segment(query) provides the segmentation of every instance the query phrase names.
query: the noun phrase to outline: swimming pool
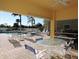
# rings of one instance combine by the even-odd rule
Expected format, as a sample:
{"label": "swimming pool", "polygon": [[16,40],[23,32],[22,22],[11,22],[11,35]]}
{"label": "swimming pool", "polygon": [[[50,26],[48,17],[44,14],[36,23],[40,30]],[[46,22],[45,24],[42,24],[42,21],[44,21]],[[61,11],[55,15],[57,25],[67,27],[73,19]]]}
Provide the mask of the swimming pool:
{"label": "swimming pool", "polygon": [[48,45],[50,46],[54,45],[58,46],[62,44],[65,44],[67,42],[61,39],[54,38],[54,39],[41,40],[40,40],[35,43],[39,44]]}

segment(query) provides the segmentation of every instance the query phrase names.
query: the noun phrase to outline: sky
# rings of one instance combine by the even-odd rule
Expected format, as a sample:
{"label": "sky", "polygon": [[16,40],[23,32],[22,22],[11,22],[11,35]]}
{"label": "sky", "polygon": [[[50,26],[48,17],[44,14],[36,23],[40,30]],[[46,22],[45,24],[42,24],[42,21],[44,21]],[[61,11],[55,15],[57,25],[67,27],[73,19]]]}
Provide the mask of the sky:
{"label": "sky", "polygon": [[[12,13],[3,11],[0,11],[0,24],[4,24],[7,25],[5,24],[13,26],[13,23],[15,23],[17,18],[18,20],[19,18],[19,16],[13,16]],[[22,16],[21,20],[22,18],[22,25],[31,26],[31,23],[26,22],[28,21],[28,20],[27,16],[23,15]],[[44,18],[42,18],[34,17],[35,21],[35,24],[40,23],[43,25],[44,24],[43,20],[44,22]]]}

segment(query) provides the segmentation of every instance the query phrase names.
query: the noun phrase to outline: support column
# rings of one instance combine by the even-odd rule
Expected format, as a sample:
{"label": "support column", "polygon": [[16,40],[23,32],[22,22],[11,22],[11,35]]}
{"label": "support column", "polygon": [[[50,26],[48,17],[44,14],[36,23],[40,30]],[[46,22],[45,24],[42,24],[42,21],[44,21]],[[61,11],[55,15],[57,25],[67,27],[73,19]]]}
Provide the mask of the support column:
{"label": "support column", "polygon": [[53,39],[55,37],[55,33],[56,27],[56,11],[54,11],[53,14],[52,18],[51,16],[50,25],[50,35]]}
{"label": "support column", "polygon": [[50,35],[53,39],[55,35],[55,25],[53,24],[55,24],[54,20],[50,20]]}

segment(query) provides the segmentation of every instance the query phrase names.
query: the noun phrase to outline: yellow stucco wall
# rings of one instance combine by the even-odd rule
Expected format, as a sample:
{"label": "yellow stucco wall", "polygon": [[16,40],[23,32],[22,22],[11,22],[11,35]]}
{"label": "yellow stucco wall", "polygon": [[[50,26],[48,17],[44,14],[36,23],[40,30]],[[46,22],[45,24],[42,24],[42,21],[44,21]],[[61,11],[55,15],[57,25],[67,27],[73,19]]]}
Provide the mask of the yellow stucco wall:
{"label": "yellow stucco wall", "polygon": [[56,24],[56,20],[73,20],[78,19],[78,7],[77,6],[73,6],[71,7],[65,7],[58,10],[53,10],[52,12],[51,21],[50,19],[51,23],[50,25],[51,29],[51,36],[54,37],[55,35],[55,30],[57,25]]}
{"label": "yellow stucco wall", "polygon": [[78,7],[76,6],[72,7],[64,8],[62,9],[57,11],[56,14],[56,20],[67,20],[78,19]]}

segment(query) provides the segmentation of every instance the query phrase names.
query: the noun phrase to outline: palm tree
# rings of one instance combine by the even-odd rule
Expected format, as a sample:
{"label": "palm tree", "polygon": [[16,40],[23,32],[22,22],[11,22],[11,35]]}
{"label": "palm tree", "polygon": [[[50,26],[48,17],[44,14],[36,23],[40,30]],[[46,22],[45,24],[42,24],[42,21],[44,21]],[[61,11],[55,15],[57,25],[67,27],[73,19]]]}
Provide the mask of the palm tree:
{"label": "palm tree", "polygon": [[12,14],[12,15],[17,16],[19,16],[20,18],[20,19],[16,19],[16,23],[19,25],[20,22],[20,30],[21,32],[21,14],[13,13]]}
{"label": "palm tree", "polygon": [[16,19],[16,22],[19,26],[20,20],[19,19]]}
{"label": "palm tree", "polygon": [[36,26],[42,33],[43,30],[43,25],[41,23],[37,23]]}
{"label": "palm tree", "polygon": [[19,16],[20,18],[20,19],[16,19],[16,22],[19,23],[20,23],[20,27],[21,27],[21,14],[13,13],[12,14],[12,15],[17,16]]}
{"label": "palm tree", "polygon": [[35,24],[35,19],[31,16],[27,16],[28,20],[28,23],[31,23],[33,27]]}

